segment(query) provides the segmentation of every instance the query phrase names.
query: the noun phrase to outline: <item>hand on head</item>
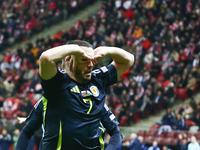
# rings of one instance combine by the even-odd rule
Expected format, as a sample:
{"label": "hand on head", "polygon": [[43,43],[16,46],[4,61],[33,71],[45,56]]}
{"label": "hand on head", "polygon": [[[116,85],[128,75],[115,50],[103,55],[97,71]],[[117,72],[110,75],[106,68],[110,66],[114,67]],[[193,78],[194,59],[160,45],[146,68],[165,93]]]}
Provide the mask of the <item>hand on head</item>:
{"label": "hand on head", "polygon": [[105,51],[101,50],[99,49],[101,48],[97,48],[91,51],[91,50],[85,47],[81,47],[83,46],[79,47],[80,49],[77,50],[73,55],[69,56],[66,57],[66,61],[69,61],[69,65],[70,71],[74,73],[76,72],[76,68],[77,64],[84,63],[87,61],[92,61],[92,62],[94,66],[100,62],[105,56],[106,55]]}
{"label": "hand on head", "polygon": [[94,50],[94,63],[95,65],[99,63],[106,55],[106,54],[104,50],[100,50],[102,49],[98,47],[95,49]]}

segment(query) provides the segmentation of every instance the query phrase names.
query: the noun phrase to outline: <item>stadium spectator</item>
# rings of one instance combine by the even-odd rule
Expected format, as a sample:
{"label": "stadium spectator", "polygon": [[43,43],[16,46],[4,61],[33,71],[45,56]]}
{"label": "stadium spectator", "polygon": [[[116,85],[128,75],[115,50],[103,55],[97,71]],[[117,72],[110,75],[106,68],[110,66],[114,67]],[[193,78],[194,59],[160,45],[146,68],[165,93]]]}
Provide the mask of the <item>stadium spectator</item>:
{"label": "stadium spectator", "polygon": [[130,141],[131,142],[127,141],[122,145],[126,146],[129,150],[139,149],[137,150],[141,149],[140,142],[138,138],[137,139],[137,134],[133,133],[130,135]]}
{"label": "stadium spectator", "polygon": [[14,133],[12,137],[12,139],[14,144],[13,149],[17,148],[16,147],[17,142],[19,137],[20,131],[19,129],[15,129]]}
{"label": "stadium spectator", "polygon": [[176,130],[185,130],[186,128],[185,119],[181,116],[183,115],[177,114],[176,117],[176,119],[175,119],[173,128]]}
{"label": "stadium spectator", "polygon": [[138,136],[138,139],[140,143],[140,149],[138,150],[147,150],[148,148],[149,147],[145,146],[144,138],[142,136]]}
{"label": "stadium spectator", "polygon": [[10,134],[8,134],[6,129],[3,129],[1,134],[0,135],[0,141],[1,149],[4,150],[9,150],[9,148],[12,143],[12,139]]}
{"label": "stadium spectator", "polygon": [[[188,96],[193,96],[197,82],[199,85],[199,38],[200,32],[199,28],[200,24],[198,20],[199,12],[199,1],[168,1],[164,2],[155,0],[153,6],[145,8],[146,1],[139,1],[135,3],[133,19],[128,19],[124,17],[124,12],[129,12],[124,7],[119,9],[115,8],[113,0],[107,5],[103,5],[101,9],[95,14],[89,17],[88,21],[80,21],[68,31],[62,31],[61,40],[50,37],[46,38],[39,36],[36,43],[28,43],[24,48],[20,47],[14,53],[7,49],[4,59],[1,63],[0,80],[0,92],[2,97],[2,101],[6,100],[6,95],[12,90],[11,97],[22,99],[29,95],[35,95],[29,100],[32,102],[39,99],[36,95],[37,91],[41,96],[42,90],[37,85],[36,81],[32,82],[23,78],[25,71],[25,65],[30,70],[37,74],[36,68],[38,67],[37,60],[42,52],[58,44],[65,44],[68,40],[80,39],[89,41],[95,47],[102,45],[119,45],[136,56],[136,61],[127,76],[130,83],[128,88],[124,85],[124,79],[119,80],[118,83],[109,89],[111,97],[108,103],[114,111],[116,106],[121,102],[115,102],[116,95],[119,100],[123,90],[126,89],[130,97],[126,99],[126,104],[115,113],[123,112],[119,116],[119,122],[123,115],[129,115],[125,110],[129,107],[129,101],[134,99],[137,92],[138,82],[132,81],[132,77],[139,77],[138,81],[141,82],[144,89],[144,95],[141,99],[143,105],[138,109],[143,110],[144,117],[149,116],[144,114],[153,109],[151,100],[155,99],[157,92],[157,85],[164,90],[162,94],[164,101],[167,94],[170,85],[174,84],[174,89],[179,91],[189,89],[187,94],[179,92],[175,93],[177,97],[182,99],[181,95],[185,95],[184,99]],[[27,13],[23,19],[24,10],[23,6],[20,2],[16,2],[14,8],[14,12],[19,9],[23,11],[20,15],[22,22],[13,26],[13,18],[5,17],[3,12],[3,18],[0,18],[0,25],[1,29],[0,44],[3,40],[2,46],[5,46],[4,42],[9,42],[25,40],[25,36],[33,24],[27,23],[31,20],[28,19],[29,13]],[[60,1],[56,2],[56,6],[60,8],[60,12],[55,8],[55,4],[45,3],[38,7],[31,12],[38,11],[40,15],[37,20],[39,22],[38,27],[42,24],[47,25],[49,20],[52,23],[56,21],[54,17],[58,14],[61,15],[62,10],[71,12],[70,7],[79,5],[71,5],[66,2]],[[134,40],[133,33],[137,24],[142,30],[142,35],[138,40]],[[148,91],[148,85],[144,85],[145,75],[142,74],[146,71],[150,71],[150,79],[149,79],[152,89]],[[144,61],[145,56],[151,52],[151,63],[152,67],[145,66]],[[198,124],[198,107],[190,119]],[[36,45],[39,50],[35,58],[31,50]],[[1,1],[3,10],[6,8],[5,5],[9,6],[9,2],[5,1]],[[183,106],[174,111],[178,111],[182,115]],[[31,1],[25,9],[33,8]],[[164,84],[165,80],[167,82],[170,80],[169,84]],[[10,10],[7,16],[12,15]],[[31,16],[33,23],[36,20]],[[51,12],[50,16],[45,12]],[[39,79],[33,75],[33,79]],[[188,77],[192,74],[192,80]],[[29,87],[35,90],[31,92]],[[149,41],[142,41],[149,38]],[[190,83],[193,88],[189,88]],[[40,7],[43,7],[40,13]],[[165,64],[162,60],[166,60]],[[47,7],[51,5],[50,9]],[[134,86],[131,87],[132,82]],[[131,117],[130,122],[133,121]],[[105,62],[110,60],[106,59]],[[67,16],[65,12],[65,18]],[[5,27],[6,20],[7,23]]]}
{"label": "stadium spectator", "polygon": [[192,117],[193,111],[193,110],[190,104],[187,104],[187,106],[184,110],[183,113],[183,117],[186,119],[190,119]]}
{"label": "stadium spectator", "polygon": [[157,142],[155,141],[154,140],[152,146],[149,147],[148,150],[160,150],[160,148],[158,146]]}
{"label": "stadium spectator", "polygon": [[178,138],[177,144],[180,149],[181,150],[187,150],[188,143],[187,139],[183,138],[183,136],[184,135],[180,134],[179,133]]}
{"label": "stadium spectator", "polygon": [[175,121],[176,119],[174,114],[169,107],[166,111],[166,113],[163,117],[161,121],[161,124],[164,125],[170,125],[172,128],[175,124]]}
{"label": "stadium spectator", "polygon": [[191,138],[191,142],[192,143],[188,144],[188,149],[186,150],[200,150],[200,146],[198,142],[197,141],[195,136],[192,136]]}
{"label": "stadium spectator", "polygon": [[194,77],[193,76],[191,72],[188,76],[188,84],[186,85],[188,97],[192,97],[193,91],[196,85],[196,78]]}

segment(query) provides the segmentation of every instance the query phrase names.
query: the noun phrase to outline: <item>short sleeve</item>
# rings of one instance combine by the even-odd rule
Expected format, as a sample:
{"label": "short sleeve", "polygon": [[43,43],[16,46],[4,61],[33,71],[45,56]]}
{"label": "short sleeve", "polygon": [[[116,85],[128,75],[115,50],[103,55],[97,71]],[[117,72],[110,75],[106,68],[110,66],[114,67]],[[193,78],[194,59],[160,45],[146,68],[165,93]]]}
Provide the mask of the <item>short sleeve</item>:
{"label": "short sleeve", "polygon": [[94,75],[99,79],[102,80],[103,85],[105,88],[105,89],[111,85],[116,83],[117,81],[117,72],[115,67],[113,66],[115,65],[109,64],[111,65],[101,67],[100,69],[97,69],[93,71]]}
{"label": "short sleeve", "polygon": [[104,104],[104,107],[102,111],[103,111],[103,115],[101,119],[101,123],[103,124],[104,128],[106,128],[107,131],[109,131],[113,129],[114,127],[118,126],[119,123],[116,118],[114,114],[111,112],[106,104]]}
{"label": "short sleeve", "polygon": [[[47,92],[55,91],[55,90],[60,88],[61,87],[63,82],[61,81],[65,80],[69,80],[67,73],[59,69],[58,68],[57,74],[52,78],[48,80],[43,80],[41,77],[41,84],[44,91],[45,92],[49,91]],[[66,81],[65,82],[66,84]]]}

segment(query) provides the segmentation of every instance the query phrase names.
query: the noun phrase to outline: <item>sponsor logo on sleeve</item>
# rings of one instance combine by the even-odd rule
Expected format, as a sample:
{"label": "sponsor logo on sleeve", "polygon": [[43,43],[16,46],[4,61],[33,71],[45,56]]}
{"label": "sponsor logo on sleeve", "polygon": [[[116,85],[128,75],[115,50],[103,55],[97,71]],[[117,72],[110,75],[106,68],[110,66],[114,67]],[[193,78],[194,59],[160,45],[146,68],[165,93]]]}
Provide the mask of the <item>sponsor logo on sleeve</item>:
{"label": "sponsor logo on sleeve", "polygon": [[115,118],[114,114],[113,114],[109,116],[110,120],[116,119]]}
{"label": "sponsor logo on sleeve", "polygon": [[104,66],[100,68],[103,72],[104,73],[108,71],[108,69]]}

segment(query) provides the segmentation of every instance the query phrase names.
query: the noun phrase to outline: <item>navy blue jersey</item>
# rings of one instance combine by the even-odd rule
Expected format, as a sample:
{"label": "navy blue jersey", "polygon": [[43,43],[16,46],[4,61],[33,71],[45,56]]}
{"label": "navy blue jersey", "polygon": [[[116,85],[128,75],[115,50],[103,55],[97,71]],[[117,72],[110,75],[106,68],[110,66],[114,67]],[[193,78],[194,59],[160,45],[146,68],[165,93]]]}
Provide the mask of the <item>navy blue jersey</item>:
{"label": "navy blue jersey", "polygon": [[99,150],[103,149],[103,141],[102,136],[105,131],[105,127],[108,131],[117,126],[118,123],[115,117],[104,104],[105,104],[105,90],[112,84],[116,83],[117,79],[117,73],[115,67],[112,65],[110,65],[106,67],[105,66],[92,72],[92,77],[90,82],[86,84],[81,84],[75,81],[69,77],[67,73],[59,70],[55,76],[49,80],[42,80],[42,86],[44,91],[43,102],[43,115],[44,135],[42,141],[42,150],[60,150],[75,149],[88,150],[90,149],[95,150]]}

